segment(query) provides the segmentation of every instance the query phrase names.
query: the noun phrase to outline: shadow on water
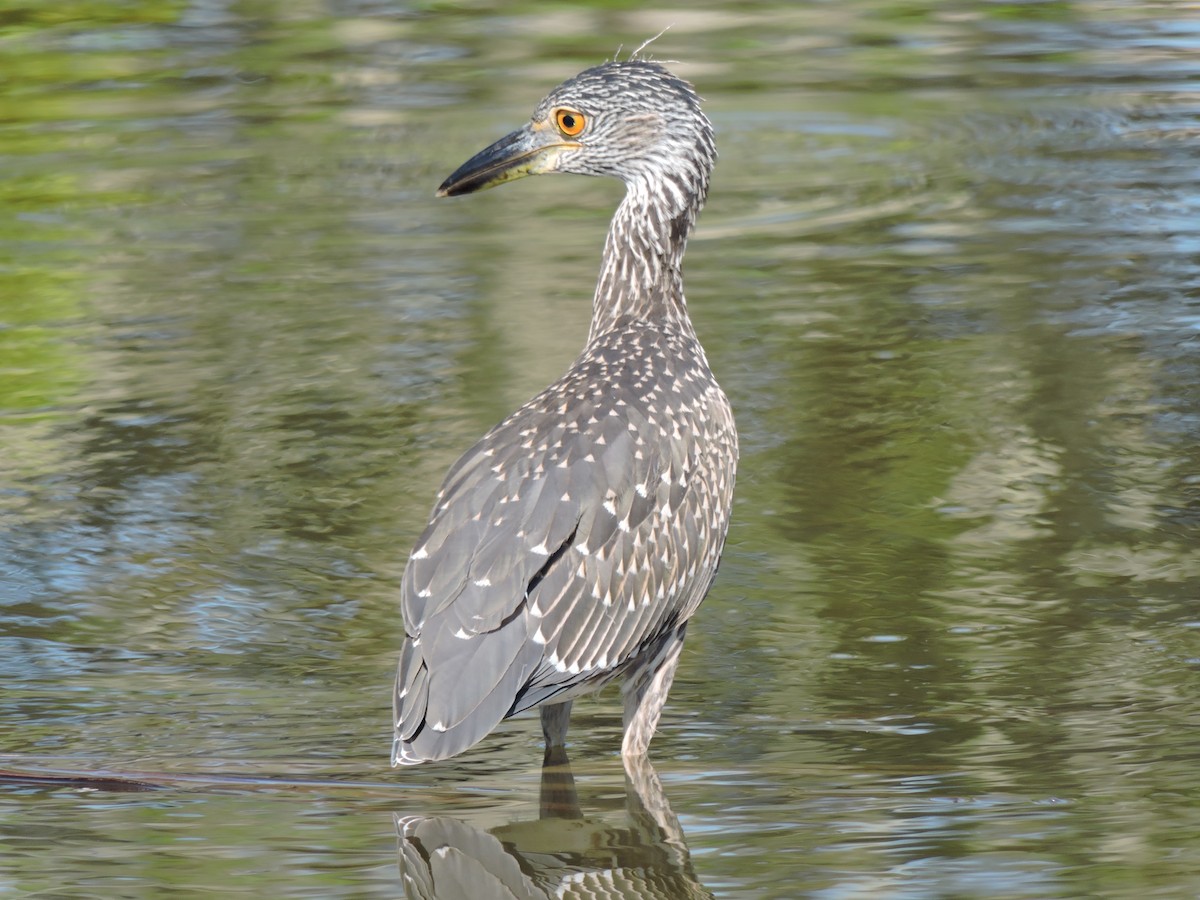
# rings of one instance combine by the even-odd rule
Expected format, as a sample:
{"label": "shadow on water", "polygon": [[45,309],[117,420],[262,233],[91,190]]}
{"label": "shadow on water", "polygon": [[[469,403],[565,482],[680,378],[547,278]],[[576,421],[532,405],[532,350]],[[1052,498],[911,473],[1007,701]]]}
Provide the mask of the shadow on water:
{"label": "shadow on water", "polygon": [[[625,761],[623,821],[614,823],[606,816],[585,814],[565,749],[548,750],[541,771],[537,819],[514,818],[488,830],[452,816],[393,811],[398,842],[399,868],[405,896],[414,900],[446,900],[509,897],[519,900],[572,897],[649,898],[713,898],[696,876],[683,829],[665,794],[659,775],[647,758]],[[108,793],[139,793],[187,790],[200,791],[345,792],[393,799],[401,795],[409,805],[416,794],[425,810],[444,806],[445,798],[423,788],[393,782],[178,773],[50,768],[42,761],[3,756],[4,762],[17,768],[0,768],[0,788],[59,790]]]}
{"label": "shadow on water", "polygon": [[664,793],[657,773],[647,759],[626,762],[626,822],[618,825],[583,815],[570,765],[564,753],[559,759],[548,756],[542,771],[539,817],[485,830],[448,816],[396,815],[401,875],[406,896],[415,900],[453,900],[459,898],[510,897],[524,899],[603,896],[617,898],[709,898],[713,896],[697,879],[682,829]]}
{"label": "shadow on water", "polygon": [[20,755],[0,755],[0,760],[15,767],[0,769],[0,787],[36,787],[124,793],[150,792],[173,789],[312,790],[323,792],[336,790],[412,795],[414,788],[410,785],[399,785],[392,782],[258,775],[176,773],[133,770],[120,771],[83,767],[77,764],[72,767],[54,765],[54,760],[31,758]]}

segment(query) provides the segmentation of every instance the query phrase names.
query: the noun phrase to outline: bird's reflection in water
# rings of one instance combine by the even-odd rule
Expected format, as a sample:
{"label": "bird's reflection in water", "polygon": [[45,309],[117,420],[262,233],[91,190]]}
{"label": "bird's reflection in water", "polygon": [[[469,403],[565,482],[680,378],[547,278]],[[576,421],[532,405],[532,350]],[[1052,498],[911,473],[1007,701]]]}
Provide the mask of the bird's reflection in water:
{"label": "bird's reflection in water", "polygon": [[669,805],[656,772],[645,757],[625,762],[627,824],[615,825],[582,816],[571,769],[562,749],[548,756],[542,770],[539,818],[483,831],[451,817],[397,816],[401,875],[407,897],[428,900],[480,900],[496,898],[711,898],[711,894],[696,880],[680,824]]}

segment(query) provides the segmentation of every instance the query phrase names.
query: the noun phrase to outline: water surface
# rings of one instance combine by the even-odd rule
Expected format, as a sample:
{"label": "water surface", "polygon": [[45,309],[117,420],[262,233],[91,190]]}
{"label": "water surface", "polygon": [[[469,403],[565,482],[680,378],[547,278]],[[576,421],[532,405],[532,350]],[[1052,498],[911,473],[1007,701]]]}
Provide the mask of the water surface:
{"label": "water surface", "polygon": [[[411,836],[552,879],[604,871],[604,858],[656,876],[664,897],[1182,897],[1200,892],[1200,192],[1200,15],[1180,2],[677,4],[636,12],[624,5],[142,2],[108,6],[78,2],[8,4],[0,30],[0,737],[0,766],[283,777],[289,784],[178,784],[146,794],[31,784],[5,789],[0,802],[0,892],[22,895],[133,897],[214,893],[300,897],[419,895]],[[686,263],[688,301],[711,362],[736,408],[743,446],[735,517],[720,578],[695,623],[653,753],[662,792],[631,790],[620,767],[617,697],[576,704],[571,752],[583,820],[539,822],[540,735],[534,720],[511,720],[467,756],[430,768],[388,771],[390,682],[401,631],[397,598],[402,566],[445,468],[488,427],[563,371],[583,342],[602,237],[620,186],[583,179],[534,179],[462,200],[434,200],[433,189],[464,158],[523,121],[550,86],[671,24],[654,51],[698,85],[717,129],[721,161]],[[627,879],[618,896],[655,895]]]}

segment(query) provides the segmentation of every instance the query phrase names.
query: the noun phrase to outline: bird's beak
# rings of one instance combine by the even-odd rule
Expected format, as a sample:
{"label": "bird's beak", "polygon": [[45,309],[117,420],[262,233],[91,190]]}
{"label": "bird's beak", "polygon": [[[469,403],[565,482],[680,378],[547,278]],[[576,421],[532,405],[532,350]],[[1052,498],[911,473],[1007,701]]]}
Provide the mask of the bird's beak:
{"label": "bird's beak", "polygon": [[478,191],[527,176],[555,171],[557,158],[562,149],[579,147],[575,142],[564,142],[557,133],[528,125],[502,138],[478,153],[461,166],[443,182],[436,192],[439,197],[454,196]]}

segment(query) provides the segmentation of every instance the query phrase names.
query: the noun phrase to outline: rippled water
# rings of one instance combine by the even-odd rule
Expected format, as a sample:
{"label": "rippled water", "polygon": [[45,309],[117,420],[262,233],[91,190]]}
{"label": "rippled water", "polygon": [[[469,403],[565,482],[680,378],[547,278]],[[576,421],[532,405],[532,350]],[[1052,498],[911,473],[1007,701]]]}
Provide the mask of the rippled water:
{"label": "rippled water", "polygon": [[[1200,370],[1200,12],[1177,2],[666,4],[638,13],[625,5],[141,2],[8,3],[0,32],[0,769],[144,772],[169,788],[136,793],[29,782],[0,792],[0,892],[15,895],[134,897],[213,892],[257,896],[490,896],[501,882],[522,897],[567,884],[624,897],[1181,897],[1200,893]],[[433,189],[462,159],[522,121],[549,86],[671,24],[654,48],[701,89],[723,158],[687,260],[688,300],[711,362],[734,402],[744,445],[734,523],[719,582],[696,620],[652,756],[658,772],[622,773],[616,698],[576,704],[571,751],[582,819],[543,818],[539,796],[570,797],[561,783],[540,784],[538,725],[514,719],[465,757],[400,773],[386,767],[400,572],[444,470],[481,432],[561,372],[583,342],[602,235],[620,187],[581,179],[537,179],[458,201],[434,200]],[[455,891],[445,860],[500,882]],[[171,781],[170,777],[280,776],[285,782]]]}

